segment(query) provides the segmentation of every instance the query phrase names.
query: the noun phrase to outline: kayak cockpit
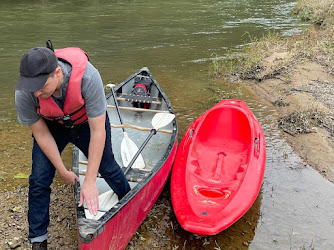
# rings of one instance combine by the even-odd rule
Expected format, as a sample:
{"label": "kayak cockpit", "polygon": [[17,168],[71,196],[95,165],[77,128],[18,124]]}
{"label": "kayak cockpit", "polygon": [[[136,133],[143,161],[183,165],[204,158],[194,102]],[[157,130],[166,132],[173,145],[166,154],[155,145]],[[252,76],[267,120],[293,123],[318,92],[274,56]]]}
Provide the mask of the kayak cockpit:
{"label": "kayak cockpit", "polygon": [[235,180],[240,180],[247,167],[253,143],[252,142],[252,132],[247,115],[240,108],[230,107],[228,108],[218,108],[207,114],[205,118],[194,133],[193,146],[190,150],[189,162],[193,167],[188,169],[200,178],[211,183],[218,183]]}

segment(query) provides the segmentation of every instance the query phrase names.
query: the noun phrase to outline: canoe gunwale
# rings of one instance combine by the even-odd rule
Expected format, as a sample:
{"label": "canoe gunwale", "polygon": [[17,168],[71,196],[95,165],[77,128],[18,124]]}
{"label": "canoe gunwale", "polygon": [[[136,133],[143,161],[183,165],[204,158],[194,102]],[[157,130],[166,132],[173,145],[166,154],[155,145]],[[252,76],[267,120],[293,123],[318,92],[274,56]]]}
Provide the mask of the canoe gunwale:
{"label": "canoe gunwale", "polygon": [[[108,211],[98,220],[94,220],[86,219],[84,209],[84,207],[78,207],[80,199],[80,183],[77,182],[73,187],[76,207],[76,214],[78,222],[78,232],[81,243],[89,243],[100,234],[104,231],[106,224],[123,208],[149,183],[164,166],[167,161],[171,156],[171,154],[175,146],[177,147],[177,133],[178,129],[176,119],[173,119],[172,124],[173,128],[171,132],[171,138],[166,150],[162,157],[159,160],[148,175],[129,192],[112,208]],[[165,102],[167,108],[166,112],[174,113],[173,109],[169,100],[164,92],[146,67],[144,67],[136,73],[132,75],[114,88],[115,92],[138,75],[145,71],[152,80]],[[78,176],[79,172],[79,149],[74,146],[73,149],[73,170]],[[112,97],[111,91],[105,95],[107,99]]]}

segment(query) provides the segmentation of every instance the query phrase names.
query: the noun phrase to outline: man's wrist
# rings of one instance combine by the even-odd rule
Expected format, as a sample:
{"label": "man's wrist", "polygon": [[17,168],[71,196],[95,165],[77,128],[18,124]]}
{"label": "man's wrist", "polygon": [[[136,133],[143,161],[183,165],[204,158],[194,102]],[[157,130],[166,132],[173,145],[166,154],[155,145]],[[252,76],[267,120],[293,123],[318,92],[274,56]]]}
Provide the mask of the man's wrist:
{"label": "man's wrist", "polygon": [[87,170],[84,181],[86,183],[92,184],[95,184],[96,182],[97,175],[89,172]]}
{"label": "man's wrist", "polygon": [[56,168],[59,174],[61,175],[65,175],[67,172],[68,171],[65,166],[61,166],[61,167]]}

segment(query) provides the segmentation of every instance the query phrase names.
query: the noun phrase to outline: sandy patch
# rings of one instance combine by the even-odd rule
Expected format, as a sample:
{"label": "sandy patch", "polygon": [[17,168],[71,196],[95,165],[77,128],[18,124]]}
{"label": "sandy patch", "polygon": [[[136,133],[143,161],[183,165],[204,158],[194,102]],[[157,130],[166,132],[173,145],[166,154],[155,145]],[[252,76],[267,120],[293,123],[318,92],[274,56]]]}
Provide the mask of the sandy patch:
{"label": "sandy patch", "polygon": [[334,79],[333,75],[329,74],[323,66],[315,62],[305,60],[296,65],[292,65],[287,74],[270,74],[270,72],[274,72],[277,67],[278,63],[288,65],[290,60],[289,53],[274,53],[265,61],[265,69],[261,74],[272,77],[267,77],[260,82],[254,80],[246,82],[254,91],[270,105],[277,110],[280,117],[286,116],[298,111],[306,111],[311,109],[319,111],[324,117],[325,123],[320,126],[310,128],[310,133],[293,135],[285,133],[287,141],[290,143],[296,153],[300,155],[307,163],[318,171],[329,180],[334,182],[334,124],[334,117],[333,113],[334,103]]}

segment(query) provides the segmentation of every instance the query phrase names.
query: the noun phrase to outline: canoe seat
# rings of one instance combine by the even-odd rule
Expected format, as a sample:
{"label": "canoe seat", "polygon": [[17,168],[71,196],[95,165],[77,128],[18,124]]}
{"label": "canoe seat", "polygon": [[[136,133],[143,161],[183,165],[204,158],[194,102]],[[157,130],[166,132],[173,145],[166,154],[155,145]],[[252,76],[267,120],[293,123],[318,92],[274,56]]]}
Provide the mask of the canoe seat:
{"label": "canoe seat", "polygon": [[[126,175],[127,180],[131,182],[139,182],[143,179],[151,174],[151,172],[152,171],[148,170],[130,168],[127,174]],[[126,168],[124,167],[122,167],[123,172],[124,172]]]}
{"label": "canoe seat", "polygon": [[161,102],[159,102],[157,97],[155,97],[145,96],[132,94],[122,93],[120,97],[116,99],[121,100],[124,98],[124,100],[130,102],[147,103],[161,104]]}

